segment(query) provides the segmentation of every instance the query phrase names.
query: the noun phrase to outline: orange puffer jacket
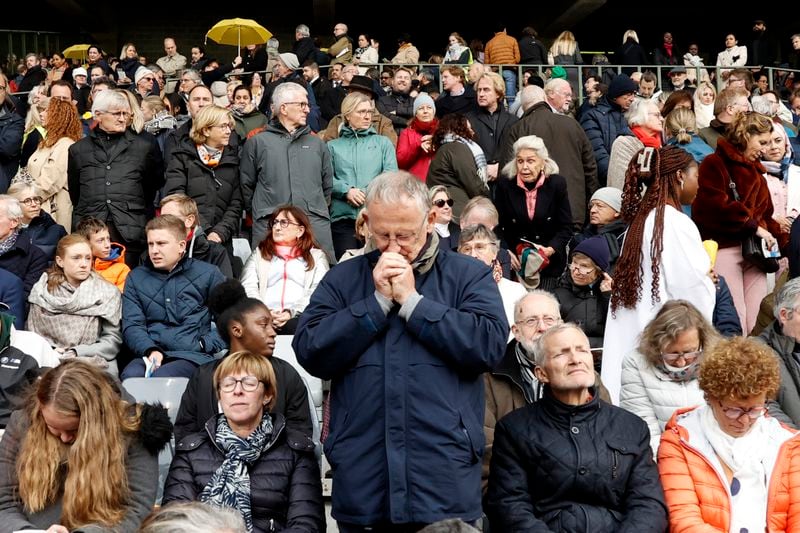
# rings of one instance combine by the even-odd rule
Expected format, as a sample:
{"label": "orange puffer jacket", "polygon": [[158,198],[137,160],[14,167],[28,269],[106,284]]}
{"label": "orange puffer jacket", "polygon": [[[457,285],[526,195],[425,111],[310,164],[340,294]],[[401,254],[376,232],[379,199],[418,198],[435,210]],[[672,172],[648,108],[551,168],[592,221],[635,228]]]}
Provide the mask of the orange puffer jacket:
{"label": "orange puffer jacket", "polygon": [[[667,424],[658,452],[658,467],[669,511],[670,531],[674,533],[727,533],[730,529],[730,497],[725,483],[708,458],[713,452],[708,442],[699,431],[700,413],[695,408],[679,409]],[[764,421],[769,423],[768,432],[772,438],[769,443],[780,447],[768,483],[767,523],[768,532],[800,532],[800,434],[769,417]]]}

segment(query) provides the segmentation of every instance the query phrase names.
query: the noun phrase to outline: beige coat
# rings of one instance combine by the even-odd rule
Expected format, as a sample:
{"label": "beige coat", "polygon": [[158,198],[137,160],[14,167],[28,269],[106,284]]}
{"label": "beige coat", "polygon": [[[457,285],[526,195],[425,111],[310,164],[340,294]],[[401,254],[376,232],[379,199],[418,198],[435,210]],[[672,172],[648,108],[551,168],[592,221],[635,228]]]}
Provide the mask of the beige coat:
{"label": "beige coat", "polygon": [[60,139],[51,147],[39,147],[29,159],[28,171],[33,179],[35,186],[41,190],[43,199],[41,208],[51,215],[56,222],[64,227],[68,233],[71,232],[72,213],[73,208],[68,189],[68,178],[67,174],[68,158],[68,149],[75,141],[69,138],[65,137]]}

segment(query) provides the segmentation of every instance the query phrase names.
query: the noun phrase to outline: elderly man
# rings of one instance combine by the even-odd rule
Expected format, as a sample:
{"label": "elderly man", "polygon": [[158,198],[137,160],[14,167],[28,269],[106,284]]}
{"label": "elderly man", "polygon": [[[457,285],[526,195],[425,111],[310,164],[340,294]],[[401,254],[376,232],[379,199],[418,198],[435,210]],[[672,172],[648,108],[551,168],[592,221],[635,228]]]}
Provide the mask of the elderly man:
{"label": "elderly man", "polygon": [[259,105],[259,111],[265,114],[268,118],[272,118],[272,110],[271,105],[273,97],[273,93],[278,86],[283,83],[292,82],[303,87],[307,92],[306,99],[310,107],[305,122],[315,133],[321,129],[320,125],[321,115],[319,106],[312,87],[306,81],[303,77],[297,57],[294,53],[280,53],[278,59],[275,64],[273,81],[264,87],[264,94]]}
{"label": "elderly man", "polygon": [[254,249],[266,235],[268,218],[279,205],[292,204],[301,207],[310,218],[315,238],[330,258],[334,257],[328,207],[331,199],[333,176],[330,154],[324,142],[311,132],[307,119],[310,109],[307,89],[295,82],[284,82],[277,86],[272,95],[272,118],[265,131],[249,139],[241,154],[240,173],[245,209],[251,212],[253,217],[252,242]]}
{"label": "elderly man", "polygon": [[[169,78],[173,78],[188,65],[186,57],[178,53],[175,41],[171,36],[164,39],[164,50],[166,55],[158,59],[156,63],[163,71],[165,76]],[[173,80],[167,83],[165,90],[168,94],[174,92],[177,82]]]}
{"label": "elderly man", "polygon": [[473,523],[481,517],[480,460],[485,440],[479,424],[483,414],[483,375],[501,359],[509,329],[498,290],[489,269],[472,258],[439,248],[434,226],[435,217],[425,184],[406,171],[382,173],[370,183],[367,193],[365,218],[377,250],[339,264],[324,277],[303,313],[293,343],[299,362],[313,375],[332,380],[330,401],[331,421],[325,452],[333,468],[333,515],[343,533],[371,531],[392,532],[416,532],[425,525],[446,518],[459,518]]}
{"label": "elderly man", "polygon": [[564,115],[568,115],[572,104],[572,88],[569,82],[564,79],[558,78],[552,78],[546,83],[544,88],[545,96],[545,100],[551,108],[553,112]]}
{"label": "elderly man", "polygon": [[331,57],[330,64],[342,64],[351,63],[353,52],[353,44],[351,39],[348,35],[348,26],[342,23],[338,23],[334,26],[333,33],[335,40],[334,44],[329,47],[328,53]]}
{"label": "elderly man", "polygon": [[487,508],[493,529],[507,533],[558,531],[571,533],[589,531],[594,533],[645,532],[662,533],[667,530],[667,511],[657,469],[652,457],[648,427],[639,417],[600,399],[595,383],[592,354],[586,336],[576,324],[559,324],[544,332],[533,345],[535,378],[544,385],[544,395],[539,401],[512,413],[499,422],[496,428],[487,499]]}
{"label": "elderly man", "polygon": [[22,285],[26,301],[32,287],[39,279],[42,273],[48,267],[48,260],[45,254],[27,238],[19,238],[20,222],[23,216],[20,204],[16,198],[2,194],[0,198],[0,269],[4,269],[18,278],[17,282]]}
{"label": "elderly man", "polygon": [[[514,339],[508,344],[504,358],[491,372],[484,374],[486,403],[484,419],[484,431],[486,439],[486,448],[484,453],[482,481],[484,492],[488,483],[489,469],[496,425],[499,420],[512,411],[538,401],[543,395],[543,385],[534,374],[533,347],[536,340],[551,327],[561,323],[560,303],[552,293],[538,289],[530,292],[516,302],[514,312],[514,323],[511,328]],[[595,383],[599,390],[601,398],[610,402],[609,394],[602,385],[599,374],[595,373]]]}

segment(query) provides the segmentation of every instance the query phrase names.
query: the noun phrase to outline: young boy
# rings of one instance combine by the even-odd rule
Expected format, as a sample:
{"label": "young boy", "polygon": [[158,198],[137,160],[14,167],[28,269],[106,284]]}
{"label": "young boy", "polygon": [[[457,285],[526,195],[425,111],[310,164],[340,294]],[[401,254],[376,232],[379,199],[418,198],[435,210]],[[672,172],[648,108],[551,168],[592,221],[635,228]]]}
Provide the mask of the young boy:
{"label": "young boy", "polygon": [[116,286],[119,290],[123,291],[126,279],[131,270],[125,263],[125,247],[120,244],[111,242],[108,228],[104,222],[94,217],[83,217],[75,228],[74,232],[83,235],[89,240],[94,260],[94,269],[105,279]]}

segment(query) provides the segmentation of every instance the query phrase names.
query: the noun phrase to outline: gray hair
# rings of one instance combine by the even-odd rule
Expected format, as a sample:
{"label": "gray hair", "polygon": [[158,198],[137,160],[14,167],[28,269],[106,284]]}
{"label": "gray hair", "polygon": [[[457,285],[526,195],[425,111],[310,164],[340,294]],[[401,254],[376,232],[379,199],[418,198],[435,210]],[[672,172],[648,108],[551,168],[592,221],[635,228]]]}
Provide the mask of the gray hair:
{"label": "gray hair", "polygon": [[183,71],[181,75],[184,75],[196,82],[202,84],[202,80],[201,73],[196,69],[189,68]]}
{"label": "gray hair", "polygon": [[0,194],[0,202],[3,202],[6,208],[6,214],[9,219],[20,221],[23,217],[23,214],[20,203],[16,197],[6,194]]}
{"label": "gray hair", "polygon": [[375,202],[394,204],[405,199],[411,199],[416,202],[420,212],[426,215],[431,211],[432,204],[428,194],[428,190],[425,184],[409,172],[401,170],[385,172],[374,178],[367,187],[366,202],[367,212],[369,212],[369,205]]}
{"label": "gray hair", "polygon": [[471,526],[462,520],[457,518],[449,519],[443,520],[430,524],[418,532],[420,533],[479,533],[479,530]]}
{"label": "gray hair", "polygon": [[24,191],[33,190],[35,195],[43,196],[43,191],[33,183],[29,183],[25,181],[19,181],[10,185],[7,191],[7,195],[12,196],[21,202]]}
{"label": "gray hair", "polygon": [[793,313],[798,304],[798,298],[800,298],[800,278],[793,278],[785,283],[778,292],[775,298],[773,313],[775,318],[779,319],[781,309],[786,309]]}
{"label": "gray hair", "polygon": [[641,98],[635,98],[629,109],[625,114],[625,118],[630,126],[640,125],[646,123],[648,119],[648,114],[654,111],[659,111],[657,103],[654,100]]}
{"label": "gray hair", "polygon": [[310,29],[307,25],[303,24],[299,24],[295,29],[295,32],[299,34],[304,37],[309,37],[310,35]]}
{"label": "gray hair", "polygon": [[775,114],[772,108],[772,103],[765,96],[761,95],[755,95],[751,97],[751,104],[753,111],[772,118]]}
{"label": "gray hair", "polygon": [[544,88],[544,92],[547,96],[557,91],[562,88],[570,86],[570,84],[567,80],[559,78],[552,78],[545,83]]}
{"label": "gray hair", "polygon": [[548,291],[541,289],[530,290],[526,295],[517,300],[514,306],[514,319],[516,320],[522,312],[522,307],[527,300],[535,296],[539,296],[547,300],[553,307],[555,311],[555,314],[559,320],[561,320],[560,307],[560,303],[554,294]]}
{"label": "gray hair", "polygon": [[300,84],[293,82],[286,82],[277,85],[273,92],[271,104],[272,112],[275,115],[282,104],[292,101],[293,95],[298,94],[308,95],[306,89]]}
{"label": "gray hair", "polygon": [[130,112],[131,111],[129,99],[121,92],[113,90],[107,90],[95,94],[91,110],[93,115],[96,115],[98,111],[102,112],[114,108],[126,109]]}
{"label": "gray hair", "polygon": [[484,196],[476,196],[467,202],[467,203],[462,210],[460,217],[461,221],[468,219],[471,213],[476,210],[480,210],[487,214],[494,222],[495,227],[499,222],[499,214],[496,207],[490,199]]}
{"label": "gray hair", "polygon": [[463,245],[475,239],[479,239],[483,238],[499,247],[500,242],[493,230],[482,224],[476,224],[468,227],[461,231],[460,233],[458,245],[459,249]]}
{"label": "gray hair", "polygon": [[547,357],[545,344],[550,337],[562,332],[573,329],[579,331],[582,335],[586,336],[582,329],[577,324],[569,322],[557,324],[544,332],[542,334],[534,343],[533,348],[533,358],[535,366],[543,366]]}
{"label": "gray hair", "polygon": [[543,89],[536,85],[528,85],[522,89],[520,97],[521,99],[521,106],[524,111],[526,111],[536,104],[545,100],[545,93]]}
{"label": "gray hair", "polygon": [[239,512],[231,508],[218,507],[196,501],[191,502],[173,503],[165,506],[154,512],[144,520],[137,533],[218,533],[223,531],[233,533],[246,533],[247,530],[243,518]]}
{"label": "gray hair", "polygon": [[558,174],[559,170],[557,163],[549,157],[549,153],[544,142],[540,137],[533,135],[527,135],[519,138],[513,145],[513,158],[501,169],[504,175],[512,179],[516,177],[518,169],[517,170],[516,157],[519,152],[525,149],[533,150],[539,158],[543,159],[545,163],[544,167],[544,171],[546,175]]}

